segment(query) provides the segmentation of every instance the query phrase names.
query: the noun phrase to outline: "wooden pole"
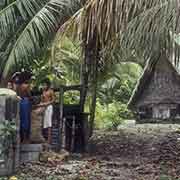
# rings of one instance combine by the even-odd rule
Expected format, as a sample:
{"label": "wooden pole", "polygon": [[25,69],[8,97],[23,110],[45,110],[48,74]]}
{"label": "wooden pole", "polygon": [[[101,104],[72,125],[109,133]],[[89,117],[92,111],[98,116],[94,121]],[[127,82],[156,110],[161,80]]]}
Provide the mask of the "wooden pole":
{"label": "wooden pole", "polygon": [[72,130],[71,143],[71,152],[75,151],[74,150],[75,140],[75,130],[76,126],[75,121],[75,116],[73,116],[72,121]]}
{"label": "wooden pole", "polygon": [[62,147],[61,145],[62,150],[66,150],[66,118],[63,118],[62,129]]}
{"label": "wooden pole", "polygon": [[59,151],[62,147],[63,141],[63,132],[64,134],[63,129],[63,100],[64,102],[63,97],[63,92],[64,94],[63,88],[60,88],[59,99],[60,103],[59,110],[59,117],[60,115],[59,121],[60,119],[59,126],[59,145],[61,144],[61,146],[59,146],[59,147]]}

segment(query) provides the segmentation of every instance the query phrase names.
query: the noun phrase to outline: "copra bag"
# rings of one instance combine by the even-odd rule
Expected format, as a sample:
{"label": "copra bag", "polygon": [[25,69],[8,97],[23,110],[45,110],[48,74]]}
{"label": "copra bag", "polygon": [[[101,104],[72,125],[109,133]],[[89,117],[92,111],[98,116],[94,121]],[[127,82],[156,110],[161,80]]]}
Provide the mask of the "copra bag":
{"label": "copra bag", "polygon": [[43,139],[42,131],[42,127],[43,119],[45,108],[43,107],[39,107],[37,108],[32,110],[31,119],[31,142],[34,143],[44,143],[45,141],[44,137]]}

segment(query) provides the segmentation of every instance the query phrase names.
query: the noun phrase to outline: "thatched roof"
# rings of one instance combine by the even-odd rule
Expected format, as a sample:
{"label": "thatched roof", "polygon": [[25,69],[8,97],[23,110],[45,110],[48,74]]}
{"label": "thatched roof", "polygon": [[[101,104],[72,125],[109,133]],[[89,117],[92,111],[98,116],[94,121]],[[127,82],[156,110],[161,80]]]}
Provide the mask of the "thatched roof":
{"label": "thatched roof", "polygon": [[147,63],[142,74],[137,83],[130,99],[128,103],[128,107],[131,109],[134,109],[138,100],[140,99],[142,95],[144,90],[148,85],[149,84],[154,71],[156,66],[159,61],[162,61],[162,64],[165,60],[168,67],[169,68],[170,68],[178,81],[180,82],[180,76],[173,64],[172,64],[164,54],[159,55],[161,56],[155,57],[153,59],[149,59],[149,61],[147,61]]}

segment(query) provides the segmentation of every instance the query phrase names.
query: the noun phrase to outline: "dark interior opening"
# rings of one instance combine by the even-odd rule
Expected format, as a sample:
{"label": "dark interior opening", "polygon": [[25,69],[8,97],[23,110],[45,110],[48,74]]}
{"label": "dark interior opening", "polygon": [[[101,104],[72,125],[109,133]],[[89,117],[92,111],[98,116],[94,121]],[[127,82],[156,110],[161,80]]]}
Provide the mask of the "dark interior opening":
{"label": "dark interior opening", "polygon": [[152,118],[152,114],[153,114],[152,112],[152,108],[151,107],[147,107],[143,106],[145,107],[140,107],[139,110],[139,118],[142,119]]}

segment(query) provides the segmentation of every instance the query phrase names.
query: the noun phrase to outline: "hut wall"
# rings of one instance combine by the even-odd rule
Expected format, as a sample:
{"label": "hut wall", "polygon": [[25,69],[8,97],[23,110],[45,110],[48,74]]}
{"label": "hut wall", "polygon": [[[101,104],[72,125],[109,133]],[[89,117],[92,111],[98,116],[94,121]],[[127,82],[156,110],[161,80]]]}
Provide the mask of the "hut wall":
{"label": "hut wall", "polygon": [[163,60],[159,61],[155,67],[153,74],[152,74],[150,79],[146,83],[143,88],[143,92],[142,92],[141,96],[137,102],[137,107],[139,107],[150,104],[169,103],[169,104],[174,103],[180,104],[180,83],[178,80],[177,74],[171,66],[167,61],[161,61]]}

